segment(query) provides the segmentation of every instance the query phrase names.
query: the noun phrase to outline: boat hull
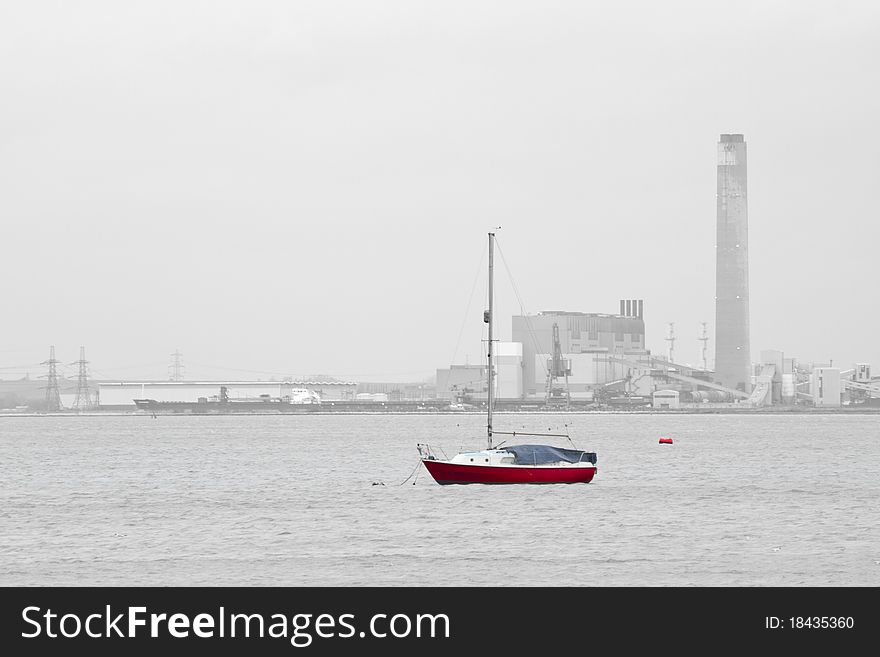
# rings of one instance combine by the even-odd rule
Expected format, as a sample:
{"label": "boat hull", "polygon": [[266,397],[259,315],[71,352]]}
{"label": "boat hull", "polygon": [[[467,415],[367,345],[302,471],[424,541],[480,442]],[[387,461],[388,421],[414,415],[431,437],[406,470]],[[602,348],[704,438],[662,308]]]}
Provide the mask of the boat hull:
{"label": "boat hull", "polygon": [[296,403],[280,400],[252,400],[242,401],[238,400],[222,401],[191,402],[175,401],[158,401],[150,399],[134,399],[137,408],[152,414],[230,415],[235,414],[298,414],[316,412],[321,411],[321,405],[309,403]]}
{"label": "boat hull", "polygon": [[555,484],[589,483],[596,474],[596,466],[564,466],[560,467],[546,466],[491,466],[462,464],[423,458],[423,464],[438,484],[444,485],[455,484]]}

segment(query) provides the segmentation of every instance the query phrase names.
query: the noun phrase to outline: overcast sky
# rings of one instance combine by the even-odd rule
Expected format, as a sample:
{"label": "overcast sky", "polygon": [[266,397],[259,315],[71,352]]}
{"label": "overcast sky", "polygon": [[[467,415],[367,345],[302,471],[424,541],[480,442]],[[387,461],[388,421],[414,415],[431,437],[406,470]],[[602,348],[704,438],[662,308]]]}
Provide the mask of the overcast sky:
{"label": "overcast sky", "polygon": [[[714,322],[716,142],[720,133],[743,132],[748,143],[752,357],[771,347],[804,361],[871,362],[880,370],[880,308],[877,276],[880,85],[880,4],[873,2],[561,2],[175,1],[1,2],[0,21],[0,378],[19,376],[18,366],[43,361],[54,343],[61,361],[74,361],[82,344],[98,375],[165,379],[171,351],[181,349],[190,378],[323,374],[369,380],[416,380],[455,360],[478,361],[485,274],[465,315],[491,226],[502,225],[498,240],[527,311],[554,309],[616,313],[619,298],[644,298],[648,348],[665,353],[667,322],[676,322],[676,360],[698,363],[700,321]],[[510,315],[519,311],[503,265],[497,274],[500,337],[510,337]]]}

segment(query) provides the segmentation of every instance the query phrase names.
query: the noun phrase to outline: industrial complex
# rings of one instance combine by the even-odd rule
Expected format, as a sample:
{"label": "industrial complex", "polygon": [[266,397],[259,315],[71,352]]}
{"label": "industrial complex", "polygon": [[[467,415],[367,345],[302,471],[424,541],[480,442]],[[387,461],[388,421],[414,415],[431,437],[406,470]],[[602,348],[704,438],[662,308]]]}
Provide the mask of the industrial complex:
{"label": "industrial complex", "polygon": [[[709,334],[703,333],[704,356],[701,368],[674,362],[674,334],[670,324],[669,351],[663,356],[654,356],[645,347],[644,300],[621,300],[618,315],[563,311],[550,311],[512,318],[512,342],[498,344],[496,395],[501,404],[572,408],[649,407],[661,410],[788,407],[836,408],[843,406],[866,407],[880,402],[880,378],[872,378],[870,364],[860,362],[847,369],[834,368],[829,364],[803,364],[775,349],[762,351],[756,363],[751,357],[749,321],[747,150],[743,134],[722,134],[717,144],[715,348],[714,369],[709,369],[706,347]],[[487,396],[479,381],[485,380],[481,367],[454,365],[436,372],[438,398],[474,401]]]}
{"label": "industrial complex", "polygon": [[[666,339],[670,347],[664,355],[654,355],[646,347],[644,299],[622,299],[615,314],[566,310],[551,310],[511,317],[511,341],[496,344],[494,390],[499,410],[576,410],[617,409],[695,410],[788,408],[880,408],[880,377],[873,377],[869,363],[857,363],[849,368],[832,367],[831,363],[803,363],[780,350],[763,350],[755,360],[750,348],[748,235],[747,152],[743,134],[722,134],[717,145],[716,282],[713,368],[706,353],[709,335],[704,322],[703,359],[700,368],[675,362],[673,324]],[[34,401],[34,387],[0,381],[0,409],[24,411],[95,410],[196,413],[203,412],[290,412],[293,407],[326,410],[458,411],[481,408],[488,395],[485,364],[452,364],[436,370],[436,380],[404,384],[352,382],[329,379],[266,381],[186,381],[182,375],[181,353],[174,351],[169,381],[95,381],[88,376],[84,351],[81,347],[76,383],[58,376],[53,346],[46,367],[45,384],[39,387],[39,399]],[[29,391],[9,398],[10,389]]]}

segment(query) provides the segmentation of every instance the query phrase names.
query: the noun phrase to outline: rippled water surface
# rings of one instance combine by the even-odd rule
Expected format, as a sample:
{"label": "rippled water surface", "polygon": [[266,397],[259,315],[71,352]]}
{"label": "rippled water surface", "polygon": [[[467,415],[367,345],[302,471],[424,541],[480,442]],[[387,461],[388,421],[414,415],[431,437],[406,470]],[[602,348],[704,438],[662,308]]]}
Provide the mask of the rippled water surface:
{"label": "rippled water surface", "polygon": [[[461,446],[481,448],[484,417],[436,415],[150,417],[137,416],[0,418],[0,585],[880,585],[880,418],[868,415],[649,415],[591,414],[565,416],[578,447],[598,452],[598,475],[589,486],[437,486],[420,465],[417,481],[399,485],[417,466],[416,442],[431,442],[454,454]],[[564,418],[503,414],[495,419],[497,429],[558,430]],[[674,446],[658,446],[659,436],[673,436]]]}

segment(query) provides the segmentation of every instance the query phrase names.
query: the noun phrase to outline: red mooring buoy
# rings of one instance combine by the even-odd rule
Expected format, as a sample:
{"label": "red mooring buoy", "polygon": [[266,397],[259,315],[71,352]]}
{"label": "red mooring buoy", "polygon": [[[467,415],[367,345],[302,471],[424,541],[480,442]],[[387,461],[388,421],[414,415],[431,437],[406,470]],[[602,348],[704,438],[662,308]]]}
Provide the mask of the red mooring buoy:
{"label": "red mooring buoy", "polygon": [[659,444],[673,444],[673,442],[672,438],[662,437],[659,440]]}

